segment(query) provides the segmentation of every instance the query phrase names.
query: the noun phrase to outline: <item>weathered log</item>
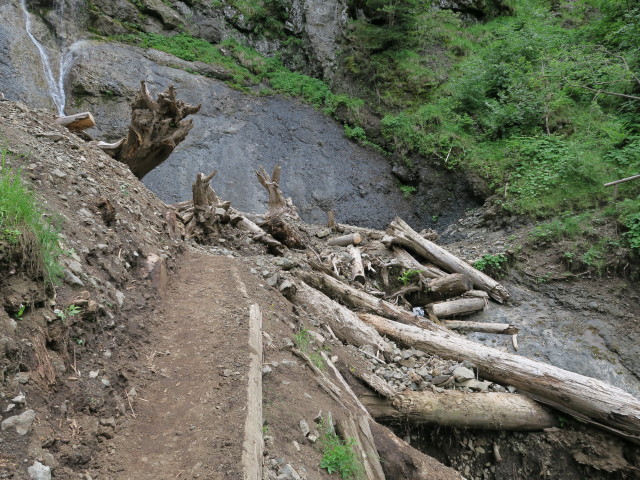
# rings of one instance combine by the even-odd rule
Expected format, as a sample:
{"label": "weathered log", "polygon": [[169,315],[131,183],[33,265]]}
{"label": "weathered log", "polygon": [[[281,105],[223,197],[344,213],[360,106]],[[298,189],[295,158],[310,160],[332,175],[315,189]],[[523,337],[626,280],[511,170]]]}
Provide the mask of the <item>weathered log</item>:
{"label": "weathered log", "polygon": [[496,392],[472,393],[450,390],[439,393],[428,391],[415,392],[409,391],[398,393],[390,400],[374,394],[359,396],[362,402],[375,419],[385,421],[408,421],[412,423],[488,430],[536,431],[555,426],[556,422],[554,416],[545,408],[533,400],[522,395]]}
{"label": "weathered log", "polygon": [[331,246],[342,246],[355,245],[359,244],[362,240],[362,236],[357,232],[355,233],[332,238],[327,241],[327,244]]}
{"label": "weathered log", "polygon": [[420,319],[409,312],[397,306],[383,300],[377,298],[363,291],[354,288],[344,283],[337,279],[322,273],[306,272],[299,269],[296,273],[303,281],[330,296],[339,298],[343,303],[359,310],[389,317],[399,322],[414,325],[419,325],[423,328],[442,330],[446,330],[445,328],[435,324],[427,319]]}
{"label": "weathered log", "polygon": [[94,127],[96,123],[93,116],[90,112],[83,112],[77,114],[66,116],[62,116],[55,119],[55,122],[65,127],[72,132],[85,130]]}
{"label": "weathered log", "polygon": [[260,226],[273,237],[285,245],[289,248],[302,249],[306,247],[301,235],[292,227],[290,223],[285,221],[282,216],[268,216],[265,222]]}
{"label": "weathered log", "polygon": [[401,247],[395,246],[391,248],[394,256],[398,261],[402,265],[407,269],[419,270],[424,277],[427,278],[435,279],[446,276],[447,273],[435,267],[431,267],[425,266],[418,262],[414,257]]}
{"label": "weathered log", "polygon": [[438,300],[444,300],[457,297],[463,295],[471,289],[472,284],[468,276],[464,274],[447,274],[445,276],[429,280],[425,282],[422,278],[418,285],[414,285],[406,287],[394,294],[394,296],[411,294],[408,299],[412,305],[423,305],[431,303]]}
{"label": "weathered log", "polygon": [[504,287],[490,277],[463,261],[451,254],[441,247],[423,238],[405,222],[401,218],[396,218],[390,225],[388,230],[389,234],[383,241],[386,245],[400,245],[413,251],[430,261],[440,266],[451,273],[462,273],[467,274],[475,286],[486,291],[496,300],[501,303],[505,301],[509,298],[509,293]]}
{"label": "weathered log", "polygon": [[[346,395],[357,408],[361,410],[364,414],[357,417],[358,437],[364,447],[364,453],[369,456],[377,451],[381,461],[376,460],[368,470],[365,464],[368,479],[380,478],[378,466],[382,467],[383,473],[382,478],[422,480],[462,480],[461,475],[454,470],[446,467],[436,460],[415,449],[400,439],[387,428],[375,422],[363,404],[353,391],[340,372],[333,364],[326,354],[322,352],[323,357],[345,391]],[[372,470],[376,473],[368,473]]]}
{"label": "weathered log", "polygon": [[475,332],[510,335],[516,334],[519,332],[519,328],[511,324],[497,323],[486,323],[480,322],[458,321],[446,320],[441,323],[448,328],[460,332]]}
{"label": "weathered log", "polygon": [[443,299],[457,297],[471,290],[473,284],[466,274],[451,274],[430,281],[427,283],[427,287],[431,293]]}
{"label": "weathered log", "polygon": [[271,176],[266,171],[262,165],[257,172],[256,170],[257,177],[261,185],[266,189],[269,196],[268,205],[268,209],[265,217],[288,215],[294,218],[299,218],[291,198],[285,198],[283,193],[280,188],[281,169],[281,165],[276,165]]}
{"label": "weathered log", "polygon": [[261,480],[263,467],[263,452],[264,448],[262,428],[263,424],[262,407],[262,336],[262,315],[258,305],[254,304],[250,307],[249,330],[249,352],[250,361],[248,375],[247,398],[247,406],[244,430],[244,437],[242,454],[243,480]]}
{"label": "weathered log", "polygon": [[253,240],[258,241],[265,244],[273,254],[281,255],[286,248],[283,244],[276,240],[270,235],[253,222],[232,209],[230,211],[230,223],[234,226],[243,230],[244,230],[252,235]]}
{"label": "weathered log", "polygon": [[140,89],[131,106],[132,117],[127,136],[120,145],[114,144],[105,149],[106,145],[99,146],[117,160],[127,165],[137,178],[141,179],[150,171],[165,161],[179,143],[184,140],[192,127],[192,120],[184,120],[187,116],[198,112],[201,106],[192,106],[176,98],[174,85],[169,86],[165,92],[159,94],[155,102],[143,80]]}
{"label": "weathered log", "polygon": [[343,341],[359,347],[369,345],[384,353],[388,353],[390,348],[386,341],[371,327],[361,321],[357,315],[305,283],[301,281],[296,283],[297,291],[294,298],[295,303],[313,315],[320,321],[328,325],[338,338]]}
{"label": "weathered log", "polygon": [[116,142],[110,143],[101,141],[97,142],[96,146],[102,150],[108,155],[114,158],[116,158],[121,150],[124,143],[125,139],[122,139]]}
{"label": "weathered log", "polygon": [[360,250],[352,245],[348,245],[348,251],[352,258],[351,271],[351,281],[360,283],[364,284],[366,280],[363,267],[362,258]]}
{"label": "weathered log", "polygon": [[463,298],[455,300],[432,304],[433,313],[440,319],[448,318],[453,316],[464,315],[468,315],[483,309],[486,305],[485,300],[480,298]]}
{"label": "weathered log", "polygon": [[382,459],[382,467],[387,478],[394,479],[429,480],[464,480],[461,474],[419,451],[399,438],[388,429],[376,422],[370,422],[371,431],[378,451]]}
{"label": "weathered log", "polygon": [[636,441],[640,441],[640,401],[628,393],[602,381],[571,372],[540,362],[501,351],[466,339],[456,334],[424,330],[410,325],[404,325],[376,316],[359,317],[377,329],[381,334],[394,338],[402,343],[445,358],[471,361],[477,366],[482,377],[517,387],[522,392],[532,395],[534,399],[550,405],[557,409],[584,420],[606,427],[610,431]]}

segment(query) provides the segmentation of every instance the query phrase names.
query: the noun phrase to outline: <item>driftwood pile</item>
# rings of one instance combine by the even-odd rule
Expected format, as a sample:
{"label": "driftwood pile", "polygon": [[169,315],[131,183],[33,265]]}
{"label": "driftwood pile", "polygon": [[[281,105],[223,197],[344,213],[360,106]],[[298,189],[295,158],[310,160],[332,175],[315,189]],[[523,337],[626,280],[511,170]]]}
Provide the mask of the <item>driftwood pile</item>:
{"label": "driftwood pile", "polygon": [[270,197],[268,211],[254,222],[218,198],[208,182],[214,177],[199,174],[194,185],[193,200],[175,206],[189,238],[205,239],[226,223],[245,230],[257,241],[265,243],[272,253],[281,254],[290,248],[300,249],[296,254],[302,266],[293,271],[294,294],[290,299],[324,324],[330,332],[342,341],[374,352],[379,362],[390,358],[392,348],[386,338],[443,358],[469,361],[476,365],[482,377],[502,384],[515,386],[522,394],[398,392],[380,387],[381,377],[359,375],[360,380],[382,397],[365,396],[360,401],[374,417],[410,419],[430,423],[481,428],[541,429],[555,424],[553,417],[541,404],[552,407],[634,441],[640,440],[640,401],[622,390],[597,380],[470,341],[453,330],[514,334],[518,331],[515,325],[469,322],[458,318],[488,307],[490,301],[507,302],[510,293],[498,282],[454,256],[427,238],[434,236],[428,232],[420,234],[398,217],[384,232],[337,224],[312,237],[299,220],[291,201],[285,198],[279,186],[280,170],[278,166],[271,177],[261,168],[256,174]]}

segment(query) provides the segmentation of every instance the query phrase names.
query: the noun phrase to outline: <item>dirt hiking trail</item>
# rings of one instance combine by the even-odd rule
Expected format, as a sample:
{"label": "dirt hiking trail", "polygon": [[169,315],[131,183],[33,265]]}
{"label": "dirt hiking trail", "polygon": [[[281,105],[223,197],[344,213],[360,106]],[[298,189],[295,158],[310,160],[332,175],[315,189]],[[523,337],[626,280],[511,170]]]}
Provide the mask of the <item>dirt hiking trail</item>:
{"label": "dirt hiking trail", "polygon": [[135,416],[117,437],[111,453],[110,479],[172,479],[176,478],[235,479],[242,477],[241,455],[246,411],[248,356],[248,327],[250,300],[243,278],[247,276],[243,266],[233,258],[207,255],[190,251],[181,257],[178,270],[172,275],[153,329],[159,334],[146,352],[138,352],[146,356],[147,369],[156,375],[144,388],[128,393]]}

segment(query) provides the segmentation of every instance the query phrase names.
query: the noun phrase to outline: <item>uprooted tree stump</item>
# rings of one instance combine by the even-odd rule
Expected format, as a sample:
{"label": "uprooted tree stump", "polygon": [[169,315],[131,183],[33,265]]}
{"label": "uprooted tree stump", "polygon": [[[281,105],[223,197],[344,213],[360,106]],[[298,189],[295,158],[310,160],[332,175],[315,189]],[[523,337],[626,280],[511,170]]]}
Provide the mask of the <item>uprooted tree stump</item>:
{"label": "uprooted tree stump", "polygon": [[158,95],[157,100],[154,101],[144,81],[142,81],[140,90],[131,105],[132,113],[132,118],[127,137],[115,143],[111,144],[101,142],[97,145],[115,159],[127,165],[137,178],[141,179],[150,171],[165,161],[173,151],[186,137],[193,126],[191,120],[184,120],[187,116],[200,111],[201,105],[194,106],[177,99],[174,86],[170,85],[166,91]]}
{"label": "uprooted tree stump", "polygon": [[258,179],[262,186],[266,189],[269,196],[268,209],[265,217],[282,216],[289,216],[295,219],[300,219],[291,198],[285,198],[283,193],[280,188],[281,166],[276,164],[271,177],[267,172],[262,165],[256,173]]}
{"label": "uprooted tree stump", "polygon": [[283,193],[279,186],[281,174],[281,165],[276,165],[271,176],[266,171],[262,166],[256,171],[257,177],[262,186],[266,189],[269,196],[268,205],[268,210],[264,216],[265,220],[260,226],[269,233],[272,237],[281,242],[289,248],[305,249],[305,244],[301,236],[296,229],[286,219],[287,217],[292,220],[299,220],[298,214],[291,198],[285,198]]}

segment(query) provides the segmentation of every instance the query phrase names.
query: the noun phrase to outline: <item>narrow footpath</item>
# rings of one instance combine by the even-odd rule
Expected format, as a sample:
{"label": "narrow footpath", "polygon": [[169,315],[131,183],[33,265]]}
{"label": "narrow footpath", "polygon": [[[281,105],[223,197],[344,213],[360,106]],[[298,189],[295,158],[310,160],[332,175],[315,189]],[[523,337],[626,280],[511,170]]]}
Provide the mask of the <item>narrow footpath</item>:
{"label": "narrow footpath", "polygon": [[202,479],[242,479],[241,461],[247,398],[247,373],[249,365],[248,331],[250,299],[244,281],[252,279],[241,263],[229,257],[213,256],[189,251],[181,257],[179,269],[172,276],[163,298],[163,306],[154,322],[154,331],[159,333],[147,352],[139,352],[141,361],[153,375],[153,381],[127,396],[132,402],[129,415],[136,414],[122,428],[111,450],[108,478],[122,480],[197,478]]}

